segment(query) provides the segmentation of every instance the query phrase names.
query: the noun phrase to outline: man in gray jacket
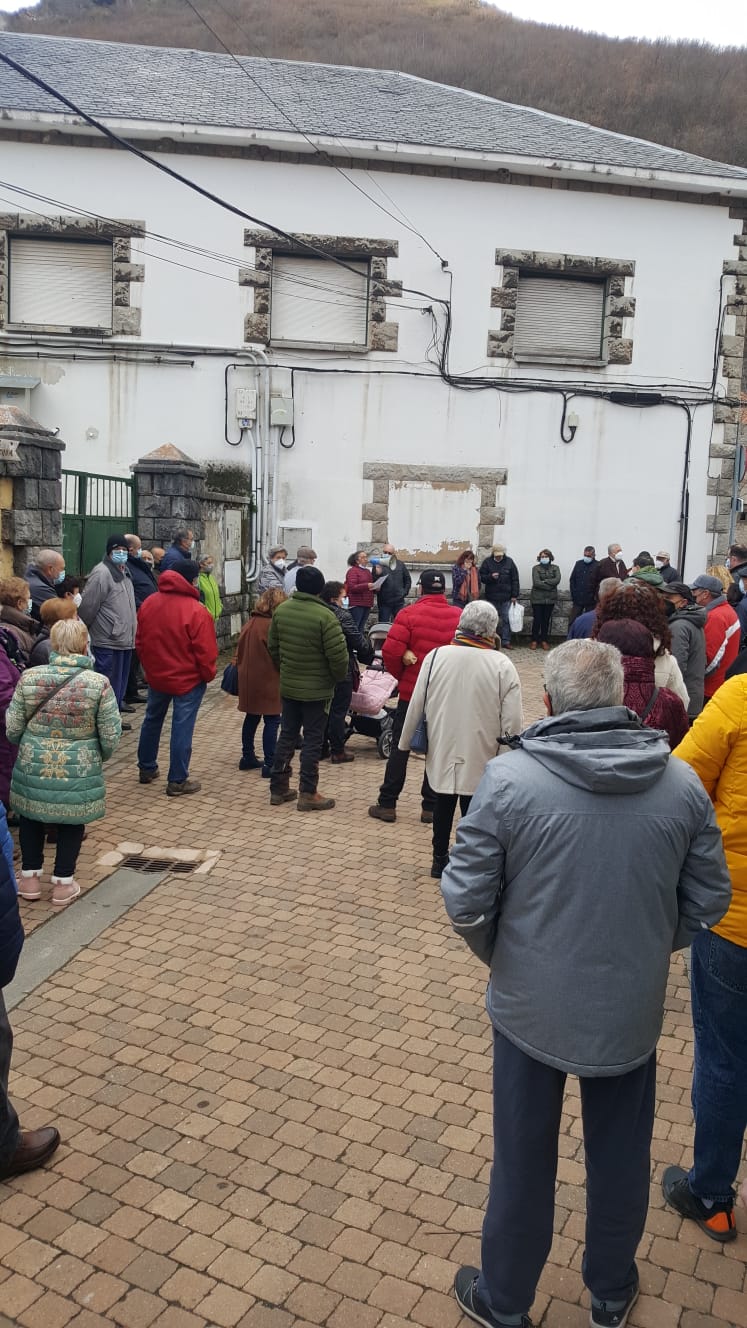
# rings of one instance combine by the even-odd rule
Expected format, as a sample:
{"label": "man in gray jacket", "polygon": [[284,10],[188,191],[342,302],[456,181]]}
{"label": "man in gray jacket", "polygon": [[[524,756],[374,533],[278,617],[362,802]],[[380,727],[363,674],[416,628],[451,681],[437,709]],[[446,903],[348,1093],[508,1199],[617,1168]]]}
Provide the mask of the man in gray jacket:
{"label": "man in gray jacket", "polygon": [[[77,614],[88,627],[96,670],[108,677],[112,685],[120,711],[131,712],[134,708],[123,703],[129,672],[131,654],[134,647],[137,618],[133,585],[128,568],[128,548],[125,535],[113,534],[107,540],[105,558],[94,567],[87,581]],[[123,728],[131,727],[123,723]]]}
{"label": "man in gray jacket", "polygon": [[491,971],[486,1001],[494,1033],[494,1160],[482,1239],[482,1270],[462,1267],[455,1278],[455,1295],[464,1312],[487,1328],[525,1325],[552,1239],[559,1128],[566,1075],[579,1076],[587,1167],[587,1218],[583,1276],[592,1298],[592,1328],[622,1328],[639,1293],[635,1256],[647,1215],[655,1096],[655,1050],[661,1029],[670,955],[725,915],[732,892],[711,802],[693,772],[670,756],[665,734],[646,728],[623,704],[623,670],[618,650],[593,640],[573,640],[551,652],[545,666],[545,704],[550,717],[527,728],[515,750],[488,763],[441,881],[446,907],[455,929]]}

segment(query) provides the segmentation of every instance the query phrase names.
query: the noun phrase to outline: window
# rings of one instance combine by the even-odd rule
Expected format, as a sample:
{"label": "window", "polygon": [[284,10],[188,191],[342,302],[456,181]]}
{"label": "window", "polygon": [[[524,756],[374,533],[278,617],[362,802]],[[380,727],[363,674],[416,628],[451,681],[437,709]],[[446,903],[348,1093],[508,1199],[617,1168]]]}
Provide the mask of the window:
{"label": "window", "polygon": [[111,243],[87,242],[41,238],[26,239],[12,236],[10,242],[9,321],[13,325],[53,327],[63,329],[111,331],[113,300],[113,256]]}
{"label": "window", "polygon": [[320,259],[311,259],[274,254],[272,259],[270,338],[272,344],[352,349],[366,349],[368,345],[368,304],[369,264],[345,259],[346,267]]}
{"label": "window", "polygon": [[289,561],[295,560],[298,548],[304,546],[313,547],[314,534],[311,526],[307,527],[282,525],[278,529],[278,538],[276,543],[286,549]]}
{"label": "window", "polygon": [[606,285],[604,281],[590,281],[519,274],[514,341],[515,358],[538,359],[561,359],[567,363],[574,360],[601,360],[605,311]]}

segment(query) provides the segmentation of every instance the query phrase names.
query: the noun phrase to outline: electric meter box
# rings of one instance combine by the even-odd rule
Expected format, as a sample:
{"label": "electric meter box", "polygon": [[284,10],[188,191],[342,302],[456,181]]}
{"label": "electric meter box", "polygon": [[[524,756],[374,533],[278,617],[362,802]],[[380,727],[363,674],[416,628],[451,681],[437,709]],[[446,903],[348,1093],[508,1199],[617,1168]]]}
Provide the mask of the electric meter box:
{"label": "electric meter box", "polygon": [[243,421],[248,420],[255,420],[257,413],[257,390],[254,388],[237,388],[235,395],[235,402],[236,418]]}
{"label": "electric meter box", "polygon": [[289,396],[284,396],[272,395],[270,403],[270,421],[271,425],[283,428],[292,426],[294,422],[294,407],[293,398]]}

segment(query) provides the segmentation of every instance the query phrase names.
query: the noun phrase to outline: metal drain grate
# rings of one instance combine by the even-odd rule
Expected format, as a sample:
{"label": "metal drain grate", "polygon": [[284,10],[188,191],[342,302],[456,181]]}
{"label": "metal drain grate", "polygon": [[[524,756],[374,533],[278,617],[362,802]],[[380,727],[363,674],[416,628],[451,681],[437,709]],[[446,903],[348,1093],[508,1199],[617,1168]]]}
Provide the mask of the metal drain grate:
{"label": "metal drain grate", "polygon": [[129,855],[122,860],[120,867],[129,868],[146,873],[154,873],[170,872],[182,874],[191,874],[199,863],[160,858],[152,858],[139,855]]}

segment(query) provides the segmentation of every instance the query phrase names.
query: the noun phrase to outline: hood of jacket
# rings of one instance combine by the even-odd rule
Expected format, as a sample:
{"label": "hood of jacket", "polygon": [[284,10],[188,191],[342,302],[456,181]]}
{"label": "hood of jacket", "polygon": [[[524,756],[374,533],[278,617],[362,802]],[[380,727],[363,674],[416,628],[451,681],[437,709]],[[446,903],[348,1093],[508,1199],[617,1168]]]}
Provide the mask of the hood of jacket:
{"label": "hood of jacket", "polygon": [[638,570],[629,577],[629,581],[641,581],[654,587],[659,590],[663,589],[666,583],[659,570],[654,567],[646,567]]}
{"label": "hood of jacket", "polygon": [[582,711],[573,711],[532,724],[520,737],[520,746],[549,771],[568,783],[591,792],[623,795],[643,792],[655,784],[666,768],[670,753],[666,737],[660,732],[643,727],[633,711],[621,706]]}
{"label": "hood of jacket", "polygon": [[709,614],[718,608],[722,607],[727,602],[725,593],[722,593],[719,597],[709,603],[705,608],[705,613]]}
{"label": "hood of jacket", "polygon": [[167,571],[161,574],[158,583],[158,591],[163,594],[170,594],[183,595],[199,601],[199,592],[195,585],[188,582],[180,573],[173,571]]}
{"label": "hood of jacket", "polygon": [[706,609],[694,604],[681,609],[677,609],[668,619],[670,626],[673,622],[680,621],[686,621],[690,623],[695,627],[704,629],[706,621]]}

